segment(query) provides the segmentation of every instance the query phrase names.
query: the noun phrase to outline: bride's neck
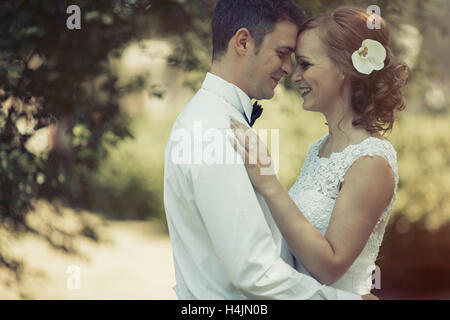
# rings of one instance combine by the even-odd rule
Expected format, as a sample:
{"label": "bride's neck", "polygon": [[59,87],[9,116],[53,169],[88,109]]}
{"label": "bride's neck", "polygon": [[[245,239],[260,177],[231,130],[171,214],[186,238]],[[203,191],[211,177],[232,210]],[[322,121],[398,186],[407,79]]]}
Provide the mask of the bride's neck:
{"label": "bride's neck", "polygon": [[339,149],[344,147],[350,144],[353,144],[369,136],[371,134],[362,127],[353,125],[353,121],[355,120],[356,116],[354,112],[349,107],[343,108],[339,108],[340,112],[331,112],[325,115],[329,131],[328,136],[328,144],[331,149]]}

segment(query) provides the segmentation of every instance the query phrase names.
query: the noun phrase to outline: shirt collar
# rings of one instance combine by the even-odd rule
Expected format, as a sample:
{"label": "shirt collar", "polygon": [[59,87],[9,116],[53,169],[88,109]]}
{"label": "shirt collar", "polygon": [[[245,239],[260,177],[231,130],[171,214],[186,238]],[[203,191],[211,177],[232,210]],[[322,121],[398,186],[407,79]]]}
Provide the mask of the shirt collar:
{"label": "shirt collar", "polygon": [[237,86],[225,80],[220,77],[209,72],[207,72],[206,77],[202,85],[203,89],[210,91],[226,100],[229,103],[241,113],[246,115],[247,119],[251,119],[251,115],[253,110],[250,97],[241,89]]}

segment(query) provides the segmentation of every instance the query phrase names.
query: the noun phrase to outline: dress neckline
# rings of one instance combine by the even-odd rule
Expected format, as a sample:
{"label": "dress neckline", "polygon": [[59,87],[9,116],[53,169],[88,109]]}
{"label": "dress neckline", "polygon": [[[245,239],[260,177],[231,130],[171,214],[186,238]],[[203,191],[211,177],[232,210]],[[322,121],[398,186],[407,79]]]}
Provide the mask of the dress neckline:
{"label": "dress neckline", "polygon": [[370,136],[364,139],[358,143],[354,144],[350,144],[346,146],[343,150],[337,152],[333,152],[328,156],[330,157],[320,157],[319,154],[323,145],[328,139],[329,135],[327,135],[323,137],[317,148],[316,157],[317,158],[321,160],[328,160],[332,158],[335,155],[344,153],[345,151],[351,147],[355,147],[359,145],[372,138],[380,141],[383,142],[390,141],[383,139],[381,139],[376,137]]}

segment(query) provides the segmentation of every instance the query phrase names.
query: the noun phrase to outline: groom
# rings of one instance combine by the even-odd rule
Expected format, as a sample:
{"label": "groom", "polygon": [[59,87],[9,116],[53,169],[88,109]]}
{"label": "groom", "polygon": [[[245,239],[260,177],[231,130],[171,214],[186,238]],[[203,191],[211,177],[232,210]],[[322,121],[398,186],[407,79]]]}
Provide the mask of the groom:
{"label": "groom", "polygon": [[[292,72],[291,55],[295,48],[298,30],[303,18],[302,10],[290,0],[219,0],[212,21],[213,47],[213,61],[211,69],[199,90],[175,121],[165,152],[164,200],[170,236],[173,247],[176,281],[175,291],[179,299],[361,299],[361,297],[322,285],[309,276],[297,272],[293,267],[293,260],[262,196],[255,192],[242,163],[235,163],[207,161],[201,153],[208,145],[199,129],[209,130],[211,137],[225,137],[225,129],[229,127],[231,116],[251,126],[261,112],[255,105],[254,111],[250,99],[272,99],[275,88],[282,77]],[[224,143],[216,142],[225,154],[236,153],[226,139]],[[184,155],[180,157],[179,150],[184,150]]]}

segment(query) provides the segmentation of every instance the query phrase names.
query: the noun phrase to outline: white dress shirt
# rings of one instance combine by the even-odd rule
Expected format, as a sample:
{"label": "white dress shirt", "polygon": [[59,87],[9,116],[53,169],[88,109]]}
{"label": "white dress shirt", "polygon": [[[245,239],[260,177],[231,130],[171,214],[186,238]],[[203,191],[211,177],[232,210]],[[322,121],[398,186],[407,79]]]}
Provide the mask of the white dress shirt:
{"label": "white dress shirt", "polygon": [[[204,155],[219,145],[226,154],[240,158],[226,138],[230,124],[230,115],[247,125],[243,112],[251,119],[252,106],[250,99],[240,88],[208,72],[201,88],[175,121],[165,152],[164,191],[164,202],[170,237],[173,248],[176,283],[174,289],[179,299],[362,299],[359,296],[323,285],[311,277],[296,271],[293,267],[293,258],[276,225],[262,196],[255,192],[242,161],[224,162],[207,160]],[[216,137],[225,138],[222,143],[216,142],[212,147],[211,142]]]}

